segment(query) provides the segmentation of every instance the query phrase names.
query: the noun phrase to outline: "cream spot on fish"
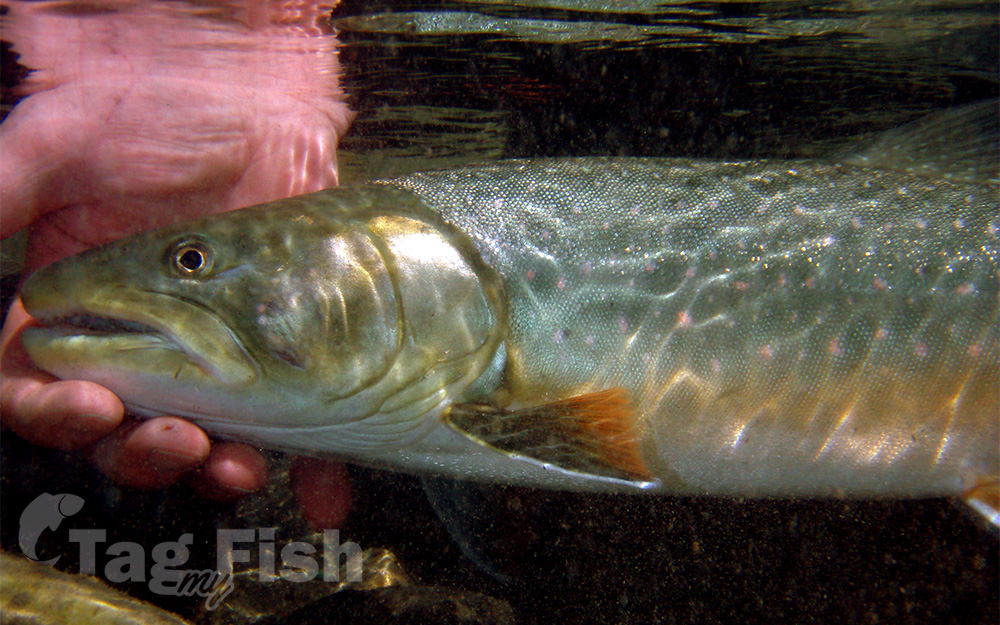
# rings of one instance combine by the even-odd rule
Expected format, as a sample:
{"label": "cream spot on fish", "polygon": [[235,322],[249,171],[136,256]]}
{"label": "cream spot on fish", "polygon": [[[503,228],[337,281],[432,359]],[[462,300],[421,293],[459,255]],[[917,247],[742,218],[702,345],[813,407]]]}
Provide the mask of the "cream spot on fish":
{"label": "cream spot on fish", "polygon": [[852,217],[850,221],[852,227],[856,229],[861,229],[862,225],[863,225],[861,219],[858,217]]}
{"label": "cream spot on fish", "polygon": [[745,291],[749,288],[749,284],[744,281],[734,281],[733,285],[737,290],[741,291]]}
{"label": "cream spot on fish", "polygon": [[588,346],[592,346],[596,343],[596,339],[594,335],[587,335],[584,340],[585,342]]}
{"label": "cream spot on fish", "polygon": [[965,223],[963,219],[956,219],[953,223],[954,228],[959,230],[963,230],[965,227]]}
{"label": "cream spot on fish", "polygon": [[551,232],[548,230],[544,230],[541,232],[541,236],[543,240],[547,241],[551,240]]}
{"label": "cream spot on fish", "polygon": [[579,215],[581,212],[581,208],[577,205],[573,205],[571,208],[571,212],[574,214]]}
{"label": "cream spot on fish", "polygon": [[805,213],[803,205],[799,204],[796,204],[793,210],[794,214],[801,216]]}
{"label": "cream spot on fish", "polygon": [[590,275],[593,269],[592,265],[589,261],[581,265],[581,269],[582,273],[586,276]]}
{"label": "cream spot on fish", "polygon": [[721,361],[717,358],[713,358],[711,361],[712,368],[715,373],[720,373],[722,370],[722,365]]}
{"label": "cream spot on fish", "polygon": [[619,331],[623,333],[627,333],[630,327],[628,321],[624,316],[620,316],[617,321],[618,325]]}
{"label": "cream spot on fish", "polygon": [[719,203],[718,199],[714,198],[709,201],[708,206],[709,210],[710,210],[714,211],[718,209],[720,204]]}
{"label": "cream spot on fish", "polygon": [[605,221],[602,225],[602,229],[606,231],[610,229],[611,226],[609,222]]}
{"label": "cream spot on fish", "polygon": [[929,348],[925,343],[918,341],[914,347],[914,352],[917,357],[922,359],[926,358],[929,354]]}
{"label": "cream spot on fish", "polygon": [[566,282],[564,278],[561,277],[557,280],[556,285],[557,289],[562,290],[564,290],[566,286]]}
{"label": "cream spot on fish", "polygon": [[927,221],[921,218],[917,218],[915,222],[916,227],[920,230],[923,230],[927,228]]}
{"label": "cream spot on fish", "polygon": [[1000,223],[992,222],[988,225],[987,230],[991,236],[996,237],[1000,234]]}
{"label": "cream spot on fish", "polygon": [[685,273],[685,277],[687,278],[691,278],[695,277],[696,273],[696,271],[694,267],[690,267],[686,269]]}
{"label": "cream spot on fish", "polygon": [[887,339],[889,334],[885,328],[881,327],[875,332],[874,338],[879,341]]}
{"label": "cream spot on fish", "polygon": [[563,343],[566,337],[566,333],[564,329],[559,329],[555,331],[553,339],[555,343],[559,344]]}
{"label": "cream spot on fish", "polygon": [[971,357],[978,357],[981,353],[981,347],[979,343],[973,343],[968,346],[967,350],[967,354]]}

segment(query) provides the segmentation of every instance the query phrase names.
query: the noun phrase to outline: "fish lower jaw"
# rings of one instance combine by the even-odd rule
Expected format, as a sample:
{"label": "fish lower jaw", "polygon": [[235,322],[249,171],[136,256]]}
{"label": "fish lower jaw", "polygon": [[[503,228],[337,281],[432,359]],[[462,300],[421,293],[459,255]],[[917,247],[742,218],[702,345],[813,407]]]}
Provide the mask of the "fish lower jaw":
{"label": "fish lower jaw", "polygon": [[89,363],[84,369],[96,368],[103,369],[102,360],[109,369],[121,367],[124,362],[132,362],[132,366],[142,368],[143,361],[150,364],[158,359],[157,353],[167,355],[175,367],[180,363],[185,363],[199,370],[206,376],[212,376],[212,367],[171,336],[148,326],[133,324],[134,331],[110,332],[111,325],[100,327],[59,323],[54,325],[31,326],[22,333],[21,341],[30,358],[40,367],[58,377],[66,379],[78,377],[77,368],[84,363]]}

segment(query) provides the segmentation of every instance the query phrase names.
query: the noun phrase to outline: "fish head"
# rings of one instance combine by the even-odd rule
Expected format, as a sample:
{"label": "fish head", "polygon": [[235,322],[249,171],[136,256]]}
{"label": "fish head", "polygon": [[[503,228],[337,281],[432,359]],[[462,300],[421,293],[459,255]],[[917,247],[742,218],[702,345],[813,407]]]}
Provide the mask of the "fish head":
{"label": "fish head", "polygon": [[[22,343],[35,364],[59,378],[91,380],[113,390],[130,409],[142,415],[173,414],[200,420],[288,426],[310,426],[362,419],[382,410],[387,401],[406,406],[406,394],[423,398],[439,389],[413,389],[413,380],[434,380],[433,369],[439,362],[460,360],[462,350],[479,351],[492,320],[471,314],[476,335],[459,347],[439,336],[455,333],[455,324],[440,310],[428,310],[427,293],[414,293],[425,273],[394,252],[393,243],[422,230],[384,224],[393,217],[358,216],[337,208],[336,197],[319,210],[314,199],[293,199],[218,215],[133,236],[51,264],[29,277],[22,290],[23,305],[39,324],[23,332]],[[447,294],[450,302],[461,304],[464,291],[481,306],[485,304],[474,275],[463,273],[472,283]],[[428,319],[439,327],[427,338],[408,328],[419,326],[426,335]],[[443,378],[455,379],[455,372],[443,372]]]}

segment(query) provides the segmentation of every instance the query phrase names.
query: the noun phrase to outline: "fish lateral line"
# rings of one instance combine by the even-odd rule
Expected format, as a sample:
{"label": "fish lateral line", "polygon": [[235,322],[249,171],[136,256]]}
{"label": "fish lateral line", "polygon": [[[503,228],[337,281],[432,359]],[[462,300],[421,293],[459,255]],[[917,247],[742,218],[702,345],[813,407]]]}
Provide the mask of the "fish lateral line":
{"label": "fish lateral line", "polygon": [[573,472],[628,481],[650,482],[654,479],[640,453],[638,432],[636,428],[636,411],[628,391],[619,386],[600,391],[579,395],[541,405],[514,409],[489,402],[472,402],[453,405],[443,413],[442,420],[453,429],[475,442],[511,455],[520,456]]}

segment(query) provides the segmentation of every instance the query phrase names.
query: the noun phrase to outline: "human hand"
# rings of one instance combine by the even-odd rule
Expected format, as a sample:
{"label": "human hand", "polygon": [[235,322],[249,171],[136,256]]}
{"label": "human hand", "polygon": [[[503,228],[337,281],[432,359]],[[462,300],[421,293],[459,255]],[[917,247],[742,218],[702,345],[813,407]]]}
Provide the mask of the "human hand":
{"label": "human hand", "polygon": [[[321,23],[332,4],[297,5],[297,14],[270,0],[219,1],[217,14],[179,4],[102,0],[101,10],[81,17],[57,10],[58,2],[10,2],[4,25],[23,64],[35,69],[25,88],[32,94],[19,104],[0,127],[4,156],[0,163],[0,233],[4,237],[29,225],[25,274],[69,254],[145,229],[336,185],[335,148],[351,117],[338,86],[335,41]],[[204,493],[223,498],[255,490],[267,480],[264,460],[253,448],[233,443],[211,445],[205,432],[191,423],[171,416],[141,421],[124,419],[124,407],[115,395],[99,385],[81,381],[59,381],[36,369],[20,346],[19,333],[33,321],[17,300],[7,316],[0,345],[0,408],[3,424],[34,443],[64,449],[86,448],[102,469],[124,484],[158,488],[199,467],[192,481]],[[345,479],[342,466],[307,464],[322,479]],[[349,499],[349,486],[338,490]]]}

